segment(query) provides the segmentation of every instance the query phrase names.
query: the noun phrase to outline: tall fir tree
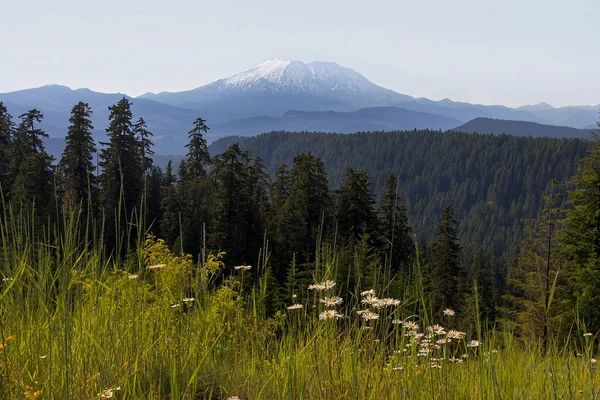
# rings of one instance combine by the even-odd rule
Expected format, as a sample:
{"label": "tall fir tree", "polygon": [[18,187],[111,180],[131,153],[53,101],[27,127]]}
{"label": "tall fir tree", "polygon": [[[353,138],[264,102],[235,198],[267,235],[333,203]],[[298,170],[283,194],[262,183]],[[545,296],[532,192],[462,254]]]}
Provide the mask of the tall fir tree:
{"label": "tall fir tree", "polygon": [[338,197],[337,210],[338,232],[345,244],[353,245],[359,242],[361,235],[365,234],[369,235],[372,245],[378,242],[378,225],[377,216],[374,209],[375,201],[370,188],[370,184],[368,176],[365,171],[356,171],[351,168],[347,168],[346,173],[346,179],[342,182]]}
{"label": "tall fir tree", "polygon": [[152,157],[155,153],[153,149],[154,144],[151,138],[154,134],[148,130],[146,121],[140,116],[134,125],[133,125],[132,129],[135,136],[138,142],[139,148],[139,153],[141,157],[142,167],[145,174],[149,172],[153,165],[153,159]]}
{"label": "tall fir tree", "polygon": [[378,210],[380,220],[381,232],[384,242],[384,248],[388,257],[388,262],[391,267],[393,273],[400,273],[404,280],[410,280],[412,273],[411,268],[415,250],[415,246],[412,237],[412,230],[409,224],[406,209],[401,203],[399,193],[397,179],[392,173],[385,182],[381,201]]}
{"label": "tall fir tree", "polygon": [[[116,245],[120,246],[130,244],[121,241],[117,244],[117,238],[126,232],[127,222],[132,220],[133,215],[139,215],[140,202],[143,189],[143,166],[141,160],[139,143],[133,131],[131,105],[131,101],[124,96],[119,102],[109,108],[109,125],[106,131],[110,142],[102,143],[104,147],[100,154],[102,172],[100,176],[101,192],[101,200],[106,220],[106,231],[108,245],[112,247]],[[128,239],[133,240],[133,233]],[[120,250],[127,250],[124,246]]]}
{"label": "tall fir tree", "polygon": [[244,263],[251,263],[258,255],[258,249],[252,248],[249,240],[250,224],[250,197],[248,169],[249,158],[247,153],[241,150],[238,143],[234,143],[223,153],[214,157],[211,173],[216,189],[215,197],[216,203],[214,214],[214,228],[211,240],[212,246],[225,251],[227,255],[228,264],[232,265]]}
{"label": "tall fir tree", "polygon": [[195,177],[203,177],[206,173],[206,166],[210,164],[211,158],[208,149],[207,140],[203,137],[209,130],[204,119],[200,118],[197,118],[194,123],[193,129],[188,134],[189,141],[186,147],[188,149],[187,160],[188,167]]}
{"label": "tall fir tree", "polygon": [[172,169],[172,161],[169,159],[162,181],[161,209],[160,230],[162,236],[166,242],[170,247],[174,245],[179,235],[179,213],[177,197],[176,177]]}
{"label": "tall fir tree", "polygon": [[568,270],[570,290],[574,295],[576,310],[581,322],[585,324],[586,330],[595,332],[600,331],[600,278],[600,138],[596,134],[593,148],[583,160],[578,172],[572,182],[576,189],[569,192],[569,201],[571,208],[567,213],[560,239],[562,252],[567,261],[566,266]]}
{"label": "tall fir tree", "polygon": [[[13,150],[13,137],[15,130],[15,126],[11,116],[3,102],[0,102],[0,189],[5,201],[9,199],[9,191],[11,184],[10,172],[11,158]],[[2,199],[0,199],[0,210],[2,210]]]}
{"label": "tall fir tree", "polygon": [[66,145],[59,164],[62,176],[63,196],[64,203],[68,210],[80,209],[82,217],[86,216],[96,202],[97,186],[93,156],[96,150],[92,134],[93,127],[91,119],[92,112],[89,104],[80,101],[72,108],[69,127],[66,138]]}
{"label": "tall fir tree", "polygon": [[33,204],[37,215],[44,217],[50,214],[53,201],[54,169],[52,165],[54,158],[45,151],[43,139],[49,137],[38,125],[43,120],[43,115],[38,109],[33,109],[19,116],[20,120],[14,139],[10,173],[14,179],[11,191],[11,200],[18,204]]}
{"label": "tall fir tree", "polygon": [[432,304],[432,308],[441,316],[440,312],[446,308],[458,309],[462,294],[458,290],[461,274],[459,258],[461,249],[458,240],[457,231],[455,227],[457,223],[454,214],[453,206],[449,205],[443,209],[441,217],[441,222],[437,229],[436,238],[433,246],[429,268],[429,277],[428,275],[430,293]]}

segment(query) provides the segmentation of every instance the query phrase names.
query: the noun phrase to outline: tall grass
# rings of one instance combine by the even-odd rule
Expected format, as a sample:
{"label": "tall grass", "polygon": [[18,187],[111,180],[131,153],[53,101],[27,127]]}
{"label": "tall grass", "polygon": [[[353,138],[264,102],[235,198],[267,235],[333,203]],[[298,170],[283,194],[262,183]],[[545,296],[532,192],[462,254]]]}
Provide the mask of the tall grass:
{"label": "tall grass", "polygon": [[[220,255],[203,255],[197,263],[189,256],[176,256],[159,239],[139,235],[138,250],[123,259],[108,257],[94,228],[79,226],[75,215],[62,218],[59,229],[37,230],[31,213],[7,213],[1,218],[0,285],[0,397],[8,399],[87,399],[100,398],[135,399],[225,399],[234,395],[244,399],[470,399],[478,398],[525,399],[600,398],[600,383],[593,354],[598,338],[574,334],[570,348],[551,347],[545,354],[539,344],[521,344],[508,333],[486,328],[484,321],[474,321],[477,330],[447,344],[432,344],[424,355],[422,340],[441,340],[443,334],[417,340],[400,321],[417,323],[427,336],[426,325],[443,324],[446,332],[454,327],[453,316],[437,322],[425,311],[425,295],[419,285],[399,306],[376,310],[380,319],[366,322],[355,312],[365,307],[359,294],[338,293],[341,283],[330,289],[310,292],[304,289],[295,300],[304,307],[268,315],[266,300],[269,290],[268,246],[261,253],[261,262],[250,271],[226,271]],[[321,254],[315,270],[315,283],[336,275],[335,256]],[[318,319],[326,308],[321,298],[342,294],[348,301],[336,308],[345,318]],[[480,341],[478,346],[468,347],[470,340]]]}

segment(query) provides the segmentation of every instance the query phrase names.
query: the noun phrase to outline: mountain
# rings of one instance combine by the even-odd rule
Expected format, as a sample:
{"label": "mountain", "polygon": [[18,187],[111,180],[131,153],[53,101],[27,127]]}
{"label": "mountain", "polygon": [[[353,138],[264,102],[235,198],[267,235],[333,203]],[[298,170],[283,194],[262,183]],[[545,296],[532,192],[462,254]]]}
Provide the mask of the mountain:
{"label": "mountain", "polygon": [[269,117],[265,116],[240,119],[217,125],[211,129],[211,134],[217,137],[229,135],[250,136],[272,131],[303,131],[349,133],[364,131],[384,131],[422,129],[446,130],[460,123],[460,121],[443,116],[408,110],[395,107],[377,107],[361,109],[353,112],[340,112],[328,111],[324,112],[306,111],[289,111],[279,117]]}
{"label": "mountain", "polygon": [[109,94],[95,92],[88,89],[81,89],[73,90],[67,87],[58,85],[48,85],[43,87],[0,94],[0,101],[4,102],[16,123],[19,115],[34,107],[38,109],[45,115],[41,126],[52,138],[62,138],[66,135],[71,109],[79,100],[89,103],[93,111],[92,120],[95,128],[93,134],[94,138],[98,141],[104,141],[106,137],[105,129],[108,125],[108,106],[115,104],[124,96],[133,101],[132,111],[135,119],[141,116],[147,121],[149,129],[154,133],[154,141],[156,146],[161,152],[166,153],[175,151],[180,153],[187,142],[187,132],[191,129],[193,122],[200,114],[196,111],[172,106],[144,99],[135,99],[119,93]]}
{"label": "mountain", "polygon": [[311,111],[354,111],[361,108],[393,105],[413,99],[409,96],[400,94],[376,85],[357,72],[334,63],[322,62],[303,63],[299,61],[274,59],[235,75],[192,90],[178,92],[148,93],[139,97],[176,106],[200,110],[210,119],[223,122],[233,119],[255,116],[279,116],[290,110]]}
{"label": "mountain", "polygon": [[521,121],[503,120],[488,118],[477,118],[453,129],[455,131],[471,133],[482,133],[505,134],[519,136],[542,137],[567,138],[590,138],[590,130],[586,129],[579,129],[563,126],[546,125],[530,122]]}
{"label": "mountain", "polygon": [[391,106],[443,116],[464,122],[480,117],[526,121],[583,128],[595,123],[598,118],[597,112],[600,107],[590,106],[555,108],[546,103],[515,108],[498,105],[483,105],[458,102],[447,99],[436,101],[424,98],[416,98],[378,86],[357,72],[334,63],[324,62],[304,63],[300,61],[274,59],[235,75],[194,89],[180,92],[147,93],[139,97],[172,105],[201,111],[203,116],[214,124],[250,117],[278,117],[290,110],[307,111],[326,111],[349,112],[364,108]]}

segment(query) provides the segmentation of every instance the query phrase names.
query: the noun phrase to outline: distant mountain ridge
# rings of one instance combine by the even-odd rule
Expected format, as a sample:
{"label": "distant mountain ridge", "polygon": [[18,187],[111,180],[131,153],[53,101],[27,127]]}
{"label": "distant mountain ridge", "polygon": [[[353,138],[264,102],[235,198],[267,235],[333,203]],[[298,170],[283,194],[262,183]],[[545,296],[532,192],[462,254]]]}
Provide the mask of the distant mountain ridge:
{"label": "distant mountain ridge", "polygon": [[[94,137],[98,140],[105,140],[108,121],[108,107],[124,96],[132,100],[134,118],[143,116],[154,135],[156,151],[163,154],[185,154],[188,132],[197,116],[206,119],[210,129],[206,137],[209,142],[230,135],[253,135],[274,130],[343,132],[407,130],[414,129],[451,129],[478,118],[513,120],[584,129],[595,128],[600,106],[579,106],[555,108],[546,103],[516,108],[473,104],[445,99],[438,101],[422,98],[416,98],[378,86],[354,70],[329,62],[304,63],[299,61],[274,59],[234,75],[188,91],[169,93],[147,94],[134,98],[118,93],[107,94],[85,89],[73,90],[64,86],[52,85],[0,94],[0,98],[14,118],[32,108],[38,108],[45,116],[42,126],[52,138],[63,138],[67,132],[69,113],[75,103],[82,101],[89,103],[93,111]],[[496,122],[493,128],[478,129],[483,132],[497,132]]]}
{"label": "distant mountain ridge", "polygon": [[477,118],[451,130],[456,131],[470,133],[481,133],[504,134],[516,136],[544,137],[563,138],[590,138],[590,129],[579,129],[563,126],[547,125],[523,121],[503,120],[488,118]]}

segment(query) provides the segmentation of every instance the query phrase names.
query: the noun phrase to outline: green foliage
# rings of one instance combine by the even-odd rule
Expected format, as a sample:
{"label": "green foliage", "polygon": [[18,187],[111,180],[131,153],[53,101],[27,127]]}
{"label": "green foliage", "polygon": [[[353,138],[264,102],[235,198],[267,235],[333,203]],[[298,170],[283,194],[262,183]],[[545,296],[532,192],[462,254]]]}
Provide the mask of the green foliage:
{"label": "green foliage", "polygon": [[70,122],[66,138],[66,145],[59,164],[61,175],[63,194],[63,200],[67,208],[71,210],[80,209],[84,211],[83,216],[96,203],[97,183],[93,161],[93,156],[96,151],[95,143],[92,137],[93,126],[91,120],[91,108],[87,103],[79,102],[72,108]]}
{"label": "green foliage", "polygon": [[563,253],[567,261],[567,270],[570,280],[570,288],[576,299],[577,311],[588,328],[596,331],[600,330],[600,310],[597,306],[600,302],[600,142],[597,137],[594,146],[589,153],[583,160],[577,175],[572,179],[576,189],[569,192],[569,203],[572,207],[568,210],[560,240]]}

